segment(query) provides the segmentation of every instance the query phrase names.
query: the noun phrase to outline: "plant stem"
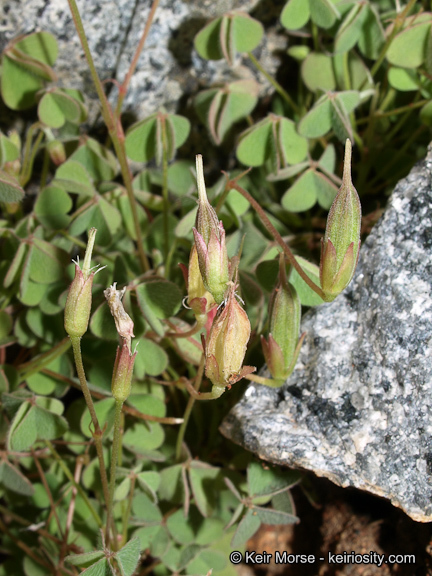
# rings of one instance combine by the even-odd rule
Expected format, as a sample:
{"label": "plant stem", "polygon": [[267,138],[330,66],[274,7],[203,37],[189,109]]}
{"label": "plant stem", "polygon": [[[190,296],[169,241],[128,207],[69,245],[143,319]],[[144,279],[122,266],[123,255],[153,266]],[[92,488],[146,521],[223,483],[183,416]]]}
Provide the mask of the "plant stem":
{"label": "plant stem", "polygon": [[124,143],[125,139],[121,123],[119,118],[115,119],[99,78],[91,54],[78,8],[75,0],[68,0],[69,5],[74,22],[90,71],[101,105],[102,115],[112,141],[120,166],[123,179],[127,192],[133,218],[137,247],[142,268],[144,272],[150,269],[149,263],[143,247],[143,240],[138,215],[137,204],[132,185],[132,178],[126,156]]}
{"label": "plant stem", "polygon": [[[116,399],[115,409],[114,428],[111,459],[110,472],[110,479],[109,494],[107,502],[107,514],[106,533],[105,537],[106,541],[106,546],[108,547],[110,536],[110,530],[111,522],[115,523],[113,519],[113,508],[117,463],[121,437],[121,418],[123,402]],[[118,542],[114,542],[114,548],[117,549]]]}
{"label": "plant stem", "polygon": [[265,77],[273,86],[276,90],[288,104],[291,107],[295,114],[300,115],[300,109],[291,97],[273,77],[263,68],[259,62],[251,52],[247,52],[250,59],[255,66]]}
{"label": "plant stem", "polygon": [[73,349],[76,368],[81,387],[90,415],[93,426],[93,430],[92,433],[97,453],[99,464],[102,487],[105,502],[108,502],[109,495],[108,482],[104,461],[102,439],[103,434],[98,421],[91,394],[87,382],[83,365],[81,352],[80,341],[80,337],[70,337]]}
{"label": "plant stem", "polygon": [[123,526],[122,541],[122,545],[125,545],[127,541],[127,535],[130,515],[131,513],[133,499],[136,481],[136,476],[134,473],[131,479],[131,484],[128,498],[127,507],[125,513],[123,517]]}
{"label": "plant stem", "polygon": [[[180,427],[177,438],[176,447],[176,461],[180,461],[183,441],[188,422],[196,399],[190,394],[188,401],[183,417],[183,422]],[[205,360],[205,356],[206,355],[202,354],[197,374],[195,380],[194,387],[193,387],[196,392],[198,392],[201,385],[204,372]]]}
{"label": "plant stem", "polygon": [[153,0],[153,2],[141,37],[124,80],[120,87],[119,95],[116,110],[116,117],[120,117],[123,101],[127,93],[129,85],[145,43],[152,24],[155,13],[159,3],[159,0]]}
{"label": "plant stem", "polygon": [[162,186],[163,208],[163,220],[164,242],[163,246],[164,250],[165,276],[167,279],[169,276],[169,271],[167,265],[169,246],[169,225],[168,221],[169,209],[168,186],[168,157],[167,144],[166,121],[166,116],[161,114],[159,119],[161,126],[162,150]]}
{"label": "plant stem", "polygon": [[99,527],[99,528],[103,528],[103,523],[99,515],[91,503],[86,493],[80,485],[76,483],[74,478],[71,472],[55,449],[51,442],[47,440],[44,441],[46,445],[68,479],[71,483],[76,489],[87,506],[92,515]]}
{"label": "plant stem", "polygon": [[262,208],[259,204],[246,190],[239,186],[235,180],[228,180],[227,186],[236,190],[245,197],[257,212],[263,224],[276,241],[281,247],[288,260],[293,266],[300,276],[312,290],[316,293],[325,301],[326,297],[322,289],[310,279],[300,266],[289,248],[284,241],[282,237],[272,224]]}

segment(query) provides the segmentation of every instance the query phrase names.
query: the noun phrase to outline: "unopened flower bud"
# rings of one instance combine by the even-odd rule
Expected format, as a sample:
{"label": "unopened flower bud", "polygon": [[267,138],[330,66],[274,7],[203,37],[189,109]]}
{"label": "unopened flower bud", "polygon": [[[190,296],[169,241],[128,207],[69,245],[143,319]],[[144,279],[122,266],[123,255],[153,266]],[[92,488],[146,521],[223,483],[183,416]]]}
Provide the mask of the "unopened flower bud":
{"label": "unopened flower bud", "polygon": [[226,302],[222,304],[214,319],[206,345],[206,366],[205,371],[213,386],[212,392],[214,397],[220,396],[224,391],[225,387],[233,384],[248,374],[255,371],[254,367],[242,366],[251,330],[250,322],[246,313],[235,298],[235,284],[232,283]]}
{"label": "unopened flower bud", "polygon": [[326,229],[324,238],[321,243],[320,278],[322,289],[326,295],[326,301],[332,301],[350,282],[354,274],[358,261],[360,246],[361,208],[359,197],[351,181],[351,143],[348,139],[346,143],[343,178],[341,187],[333,202],[328,216]]}
{"label": "unopened flower bud", "polygon": [[291,373],[294,368],[304,337],[299,338],[301,314],[301,303],[295,288],[289,282],[287,278],[284,257],[280,255],[279,282],[272,295],[269,308],[270,322],[270,333],[267,341],[261,336],[262,346],[267,365],[272,376],[276,380],[285,380]]}
{"label": "unopened flower bud", "polygon": [[199,267],[198,256],[195,244],[192,247],[189,260],[188,275],[188,297],[187,301],[188,305],[192,310],[197,319],[201,318],[207,314],[216,304],[214,299],[210,292],[205,289]]}
{"label": "unopened flower bud", "polygon": [[93,278],[96,272],[91,271],[90,266],[91,256],[97,229],[93,228],[89,232],[89,237],[82,271],[78,262],[75,264],[75,276],[69,290],[65,307],[65,329],[70,337],[82,337],[87,330],[91,310]]}
{"label": "unopened flower bud", "polygon": [[121,290],[116,290],[116,283],[112,283],[114,284],[104,291],[104,294],[115,322],[116,329],[120,337],[124,339],[130,351],[131,339],[134,335],[133,333],[134,327],[134,323],[124,309],[122,299],[126,290],[126,287]]}
{"label": "unopened flower bud", "polygon": [[66,153],[64,145],[61,141],[57,140],[53,140],[48,142],[46,146],[48,154],[49,154],[50,158],[55,165],[58,166],[66,161]]}
{"label": "unopened flower bud", "polygon": [[116,401],[123,403],[130,395],[133,370],[135,360],[137,352],[132,354],[126,341],[124,341],[123,345],[117,348],[116,356],[112,380],[112,394]]}
{"label": "unopened flower bud", "polygon": [[196,158],[198,193],[199,197],[198,204],[198,209],[196,221],[196,226],[193,230],[198,257],[199,266],[204,286],[212,295],[217,304],[221,304],[224,299],[227,283],[229,279],[229,263],[225,241],[225,231],[222,223],[218,219],[216,213],[208,201],[206,193],[203,172],[202,158],[200,154]]}

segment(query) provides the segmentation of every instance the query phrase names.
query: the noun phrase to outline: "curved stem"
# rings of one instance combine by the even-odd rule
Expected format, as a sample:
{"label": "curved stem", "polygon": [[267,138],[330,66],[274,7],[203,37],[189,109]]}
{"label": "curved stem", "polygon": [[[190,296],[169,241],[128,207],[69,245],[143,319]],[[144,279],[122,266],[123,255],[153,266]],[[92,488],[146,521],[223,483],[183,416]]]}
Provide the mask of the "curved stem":
{"label": "curved stem", "polygon": [[245,197],[257,212],[263,224],[283,250],[288,260],[293,266],[300,276],[312,290],[316,293],[326,302],[326,296],[322,289],[310,279],[300,266],[289,248],[284,241],[282,237],[272,224],[262,208],[259,204],[247,191],[237,184],[236,180],[229,180],[227,186],[233,188]]}

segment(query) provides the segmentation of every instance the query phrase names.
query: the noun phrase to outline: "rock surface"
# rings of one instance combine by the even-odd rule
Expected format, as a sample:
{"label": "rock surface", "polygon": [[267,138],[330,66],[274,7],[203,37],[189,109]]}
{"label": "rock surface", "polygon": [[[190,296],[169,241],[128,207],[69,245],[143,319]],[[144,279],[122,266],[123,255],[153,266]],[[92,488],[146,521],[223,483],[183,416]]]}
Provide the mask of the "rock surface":
{"label": "rock surface", "polygon": [[228,415],[221,426],[222,433],[264,459],[278,464],[308,469],[342,486],[353,486],[387,498],[416,521],[432,522],[432,187],[432,148],[425,160],[415,166],[409,175],[396,186],[386,211],[361,248],[360,262],[353,281],[346,291],[333,302],[310,310],[303,319],[302,330],[308,332],[295,371],[282,388],[274,389],[259,385],[250,385],[243,398]]}
{"label": "rock surface", "polygon": [[[200,89],[213,83],[258,77],[256,72],[246,58],[238,58],[232,69],[224,61],[210,62],[202,60],[193,49],[193,40],[196,34],[210,18],[218,16],[232,9],[251,11],[259,0],[229,0],[205,1],[161,0],[125,100],[123,110],[131,112],[140,119],[157,111],[163,105],[170,112],[176,111],[180,96],[194,94]],[[19,35],[41,30],[51,32],[59,42],[59,56],[54,68],[59,78],[60,86],[82,89],[90,102],[90,119],[94,119],[98,109],[95,91],[71,16],[67,0],[6,0],[0,3],[0,52],[9,41]],[[79,0],[78,5],[97,71],[103,81],[114,80],[122,83],[148,18],[151,2],[146,0]],[[279,61],[271,53],[281,41],[286,49],[286,38],[266,35],[267,44],[259,46],[258,55],[263,65],[269,73],[275,73]],[[117,92],[112,81],[106,84],[112,104],[116,101]],[[264,93],[270,86],[263,76],[258,76]]]}

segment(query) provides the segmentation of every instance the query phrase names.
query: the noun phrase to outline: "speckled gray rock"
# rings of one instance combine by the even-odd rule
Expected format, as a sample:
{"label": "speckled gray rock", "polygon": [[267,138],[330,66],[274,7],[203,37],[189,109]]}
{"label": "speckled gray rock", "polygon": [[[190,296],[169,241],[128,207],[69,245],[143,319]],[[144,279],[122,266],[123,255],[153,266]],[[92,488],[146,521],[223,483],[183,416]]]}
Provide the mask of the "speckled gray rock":
{"label": "speckled gray rock", "polygon": [[303,319],[302,328],[308,335],[295,370],[286,384],[280,390],[250,384],[243,398],[227,416],[221,427],[222,433],[264,459],[283,465],[306,468],[342,486],[353,486],[387,498],[417,521],[432,522],[432,152],[430,148],[426,160],[416,165],[406,179],[399,182],[381,219],[375,226],[361,250],[360,261],[354,280],[347,290],[334,301],[309,311]]}
{"label": "speckled gray rock", "polygon": [[[199,87],[205,87],[215,82],[257,77],[257,73],[243,58],[238,58],[234,68],[229,68],[225,61],[207,62],[200,59],[193,49],[193,38],[209,18],[218,16],[231,9],[250,11],[259,0],[211,0],[205,1],[161,0],[122,109],[133,113],[140,119],[156,111],[163,105],[169,111],[175,111],[181,96],[197,93]],[[59,41],[59,56],[54,68],[62,86],[83,89],[89,100],[92,119],[98,110],[95,91],[70,13],[67,0],[6,0],[0,3],[0,50],[15,36],[42,30],[51,32]],[[78,4],[97,70],[102,80],[123,80],[147,20],[151,3],[145,0],[78,0]],[[286,46],[286,38],[271,36],[258,50],[261,63],[270,73],[274,73],[278,65],[278,59],[272,56],[273,50]],[[113,84],[109,82],[110,98],[114,103],[118,94]],[[260,76],[263,92],[270,89],[267,81]]]}

